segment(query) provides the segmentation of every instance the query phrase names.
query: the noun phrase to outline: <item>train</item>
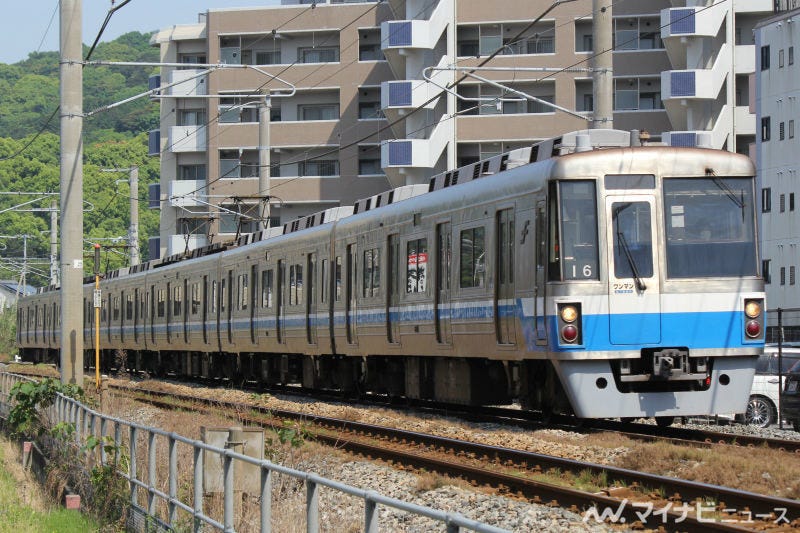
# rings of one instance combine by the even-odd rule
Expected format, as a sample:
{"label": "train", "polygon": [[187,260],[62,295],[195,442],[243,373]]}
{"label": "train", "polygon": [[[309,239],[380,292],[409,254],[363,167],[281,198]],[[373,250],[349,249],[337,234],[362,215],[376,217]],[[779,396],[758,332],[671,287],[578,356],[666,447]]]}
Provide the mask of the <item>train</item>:
{"label": "train", "polygon": [[[96,304],[93,277],[84,278],[83,312],[85,363],[94,362],[95,337],[94,306],[100,305],[99,344],[102,368],[266,386],[287,386],[470,405],[500,405],[518,401],[522,408],[585,418],[653,418],[668,425],[675,417],[743,412],[765,338],[765,295],[758,249],[755,169],[747,156],[707,148],[643,145],[637,132],[598,129],[573,132],[437,174],[427,184],[407,185],[238,238],[104,274]],[[52,285],[18,301],[17,341],[22,359],[34,362],[58,362],[61,313],[59,288]]]}

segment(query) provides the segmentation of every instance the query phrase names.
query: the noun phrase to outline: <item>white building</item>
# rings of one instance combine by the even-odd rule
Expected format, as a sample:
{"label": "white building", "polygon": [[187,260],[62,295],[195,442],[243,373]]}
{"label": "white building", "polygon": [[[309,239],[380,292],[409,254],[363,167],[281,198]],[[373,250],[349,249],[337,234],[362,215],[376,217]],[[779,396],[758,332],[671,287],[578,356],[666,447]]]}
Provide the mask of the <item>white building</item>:
{"label": "white building", "polygon": [[770,310],[800,308],[800,285],[797,280],[797,269],[800,264],[800,204],[800,184],[798,173],[800,169],[800,142],[796,130],[800,114],[800,65],[795,55],[800,49],[800,8],[779,13],[757,25],[755,35],[757,49],[756,94],[755,99],[758,130],[756,158],[761,190],[761,228],[763,269],[767,285],[767,302]]}

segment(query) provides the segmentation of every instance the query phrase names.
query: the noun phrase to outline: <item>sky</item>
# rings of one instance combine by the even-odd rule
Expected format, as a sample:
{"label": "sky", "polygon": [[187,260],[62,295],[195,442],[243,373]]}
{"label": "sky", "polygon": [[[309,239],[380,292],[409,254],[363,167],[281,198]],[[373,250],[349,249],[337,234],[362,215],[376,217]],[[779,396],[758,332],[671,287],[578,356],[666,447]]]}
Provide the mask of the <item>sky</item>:
{"label": "sky", "polygon": [[[4,14],[0,20],[0,63],[14,63],[26,58],[31,51],[58,51],[59,27],[58,0],[26,0],[20,1],[2,0]],[[114,13],[100,41],[109,41],[129,31],[149,32],[178,24],[190,24],[198,22],[198,14],[209,9],[277,5],[280,0],[133,0]],[[83,43],[90,45],[96,37],[111,5],[111,0],[82,0],[83,18]]]}

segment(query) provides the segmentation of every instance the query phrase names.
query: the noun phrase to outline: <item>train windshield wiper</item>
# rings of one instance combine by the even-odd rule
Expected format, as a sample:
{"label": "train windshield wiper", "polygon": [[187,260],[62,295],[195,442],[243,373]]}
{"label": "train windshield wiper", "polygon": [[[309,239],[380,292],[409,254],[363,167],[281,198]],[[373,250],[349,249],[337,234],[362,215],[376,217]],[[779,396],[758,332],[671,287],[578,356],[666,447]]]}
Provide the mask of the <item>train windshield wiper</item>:
{"label": "train windshield wiper", "polygon": [[646,285],[641,278],[638,268],[629,246],[622,230],[617,232],[618,243],[622,249],[632,272],[637,289],[642,292],[646,289]]}

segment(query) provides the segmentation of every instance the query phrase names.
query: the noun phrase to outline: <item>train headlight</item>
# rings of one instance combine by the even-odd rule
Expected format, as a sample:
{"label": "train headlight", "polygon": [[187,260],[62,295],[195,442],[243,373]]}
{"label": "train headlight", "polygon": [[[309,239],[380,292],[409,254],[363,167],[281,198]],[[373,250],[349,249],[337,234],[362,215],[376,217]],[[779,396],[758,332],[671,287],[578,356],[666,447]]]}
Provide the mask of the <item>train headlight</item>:
{"label": "train headlight", "polygon": [[569,305],[561,308],[560,313],[561,318],[564,322],[568,323],[572,323],[577,319],[578,315],[577,309],[573,306]]}
{"label": "train headlight", "polygon": [[748,337],[753,338],[759,337],[761,332],[761,326],[759,322],[755,320],[749,320],[746,325],[745,330]]}
{"label": "train headlight", "polygon": [[745,305],[745,313],[748,318],[754,319],[760,316],[762,311],[761,306],[759,302],[755,300],[748,300]]}

